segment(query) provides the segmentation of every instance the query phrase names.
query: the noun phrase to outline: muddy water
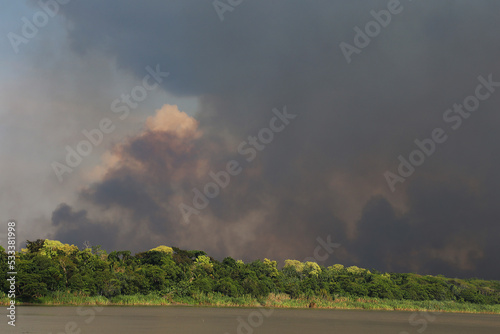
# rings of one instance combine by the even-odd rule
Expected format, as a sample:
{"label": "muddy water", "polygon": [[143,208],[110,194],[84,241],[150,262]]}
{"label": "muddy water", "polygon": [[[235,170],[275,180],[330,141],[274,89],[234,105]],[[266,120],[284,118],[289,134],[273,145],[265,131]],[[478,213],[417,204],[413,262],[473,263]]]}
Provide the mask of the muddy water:
{"label": "muddy water", "polygon": [[17,308],[16,327],[8,326],[5,308],[0,322],[0,333],[80,333],[158,333],[193,334],[206,333],[231,334],[235,333],[256,334],[306,333],[375,334],[381,333],[386,334],[448,334],[467,334],[500,333],[500,315],[490,315],[452,314],[446,313],[433,314],[410,312],[369,311],[320,310],[302,310],[280,309],[274,310],[242,308],[162,307],[106,307],[102,308],[84,307],[30,307]]}

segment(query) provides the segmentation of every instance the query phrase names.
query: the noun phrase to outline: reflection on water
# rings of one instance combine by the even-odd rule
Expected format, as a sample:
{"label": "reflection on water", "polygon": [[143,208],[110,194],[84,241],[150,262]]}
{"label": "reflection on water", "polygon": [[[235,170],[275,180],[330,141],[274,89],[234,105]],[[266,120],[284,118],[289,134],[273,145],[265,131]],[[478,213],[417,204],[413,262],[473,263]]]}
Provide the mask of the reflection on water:
{"label": "reflection on water", "polygon": [[500,333],[500,315],[490,315],[452,314],[447,313],[429,314],[414,312],[319,310],[309,310],[238,308],[172,307],[37,307],[17,307],[17,319],[15,328],[8,325],[6,316],[0,324],[0,333],[51,333],[55,334],[66,333],[96,333],[187,333],[249,334],[316,333],[365,334],[369,333],[398,334],[435,334],[440,333],[467,334]]}

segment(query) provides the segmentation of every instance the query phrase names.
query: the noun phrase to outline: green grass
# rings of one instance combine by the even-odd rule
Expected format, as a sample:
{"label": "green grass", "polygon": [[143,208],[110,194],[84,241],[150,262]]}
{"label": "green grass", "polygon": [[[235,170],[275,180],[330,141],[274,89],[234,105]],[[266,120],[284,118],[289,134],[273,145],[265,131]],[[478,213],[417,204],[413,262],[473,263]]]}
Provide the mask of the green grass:
{"label": "green grass", "polygon": [[169,305],[172,303],[168,299],[157,295],[158,294],[153,294],[143,295],[138,294],[134,295],[122,295],[114,297],[108,300],[108,304],[112,305],[135,306],[146,306],[150,305],[151,306],[156,305],[154,306],[165,305]]}
{"label": "green grass", "polygon": [[108,299],[102,296],[90,296],[86,294],[81,292],[77,293],[70,293],[57,291],[47,296],[41,297],[36,300],[33,304],[54,305],[108,305]]}
{"label": "green grass", "polygon": [[467,303],[461,303],[450,301],[423,301],[397,300],[373,298],[345,297],[339,297],[335,299],[314,297],[310,298],[300,297],[302,298],[291,299],[286,295],[271,295],[266,300],[265,306],[271,307],[298,308],[307,308],[305,307],[332,309],[352,309],[375,310],[419,311],[451,312],[468,313],[485,313],[500,314],[500,305],[486,305]]}
{"label": "green grass", "polygon": [[8,305],[10,303],[10,299],[8,298],[7,294],[3,293],[5,292],[0,291],[0,305]]}
{"label": "green grass", "polygon": [[[150,306],[173,305],[200,306],[225,307],[257,307],[261,306],[273,308],[304,308],[382,310],[415,311],[451,312],[468,313],[483,313],[500,314],[500,304],[492,305],[484,305],[468,303],[461,303],[450,301],[425,301],[395,300],[374,298],[340,297],[335,298],[307,297],[291,298],[286,294],[270,294],[265,298],[257,299],[250,296],[234,297],[226,296],[220,293],[197,293],[190,296],[179,297],[168,294],[163,296],[157,294],[139,295],[122,295],[110,298],[102,296],[89,296],[83,293],[55,292],[48,296],[42,297],[30,304],[47,305],[85,305]],[[0,305],[7,305],[9,300],[5,294],[0,293]]]}

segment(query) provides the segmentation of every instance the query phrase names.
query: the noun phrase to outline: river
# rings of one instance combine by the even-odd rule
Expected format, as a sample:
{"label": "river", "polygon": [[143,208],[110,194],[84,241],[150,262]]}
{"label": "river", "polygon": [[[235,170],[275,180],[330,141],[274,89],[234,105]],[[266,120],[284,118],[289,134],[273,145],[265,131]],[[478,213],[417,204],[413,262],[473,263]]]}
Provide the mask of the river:
{"label": "river", "polygon": [[496,334],[500,333],[500,315],[464,314],[381,311],[333,310],[308,309],[304,310],[293,309],[235,308],[185,307],[74,307],[27,306],[16,308],[16,327],[8,326],[5,307],[0,325],[0,333],[94,334],[105,333],[155,333],[196,334],[203,333],[232,334],[236,333],[253,334],[337,333],[342,334],[423,334],[462,334]]}

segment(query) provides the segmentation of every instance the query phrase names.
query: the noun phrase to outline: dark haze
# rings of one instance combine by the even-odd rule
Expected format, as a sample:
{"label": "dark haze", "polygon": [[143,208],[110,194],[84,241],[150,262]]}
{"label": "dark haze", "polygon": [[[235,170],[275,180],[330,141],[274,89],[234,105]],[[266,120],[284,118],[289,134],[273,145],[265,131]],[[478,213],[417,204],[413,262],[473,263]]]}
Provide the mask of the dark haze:
{"label": "dark haze", "polygon": [[[75,1],[60,8],[68,22],[68,40],[79,58],[95,50],[116,58],[118,65],[143,79],[146,67],[158,65],[170,74],[161,87],[175,94],[200,98],[194,119],[171,109],[164,115],[177,115],[176,126],[162,127],[159,114],[143,131],[115,145],[111,150],[117,160],[98,181],[81,190],[79,203],[60,204],[51,217],[58,231],[52,238],[81,245],[85,239],[109,249],[147,250],[160,244],[203,250],[220,259],[227,256],[249,260],[266,257],[278,260],[312,257],[318,237],[342,244],[322,265],[337,263],[381,270],[500,279],[499,254],[500,185],[498,143],[500,88],[455,131],[443,119],[444,111],[474,93],[480,75],[500,82],[500,1],[401,1],[402,13],[392,16],[391,22],[348,64],[339,46],[342,41],[354,45],[354,26],[362,27],[373,18],[369,11],[387,9],[387,1],[244,1],[225,15],[221,22],[210,1]],[[403,183],[397,183],[395,192],[391,192],[383,175],[386,170],[397,173],[399,155],[406,157],[416,148],[414,140],[428,138],[435,127],[443,128],[449,138]],[[181,202],[192,206],[193,188],[201,189],[211,180],[207,172],[224,170],[228,160],[238,160],[243,168],[208,206],[185,223],[178,206]],[[250,163],[237,150],[239,143],[269,124],[273,108],[297,115]],[[107,109],[100,117],[112,114]]]}

